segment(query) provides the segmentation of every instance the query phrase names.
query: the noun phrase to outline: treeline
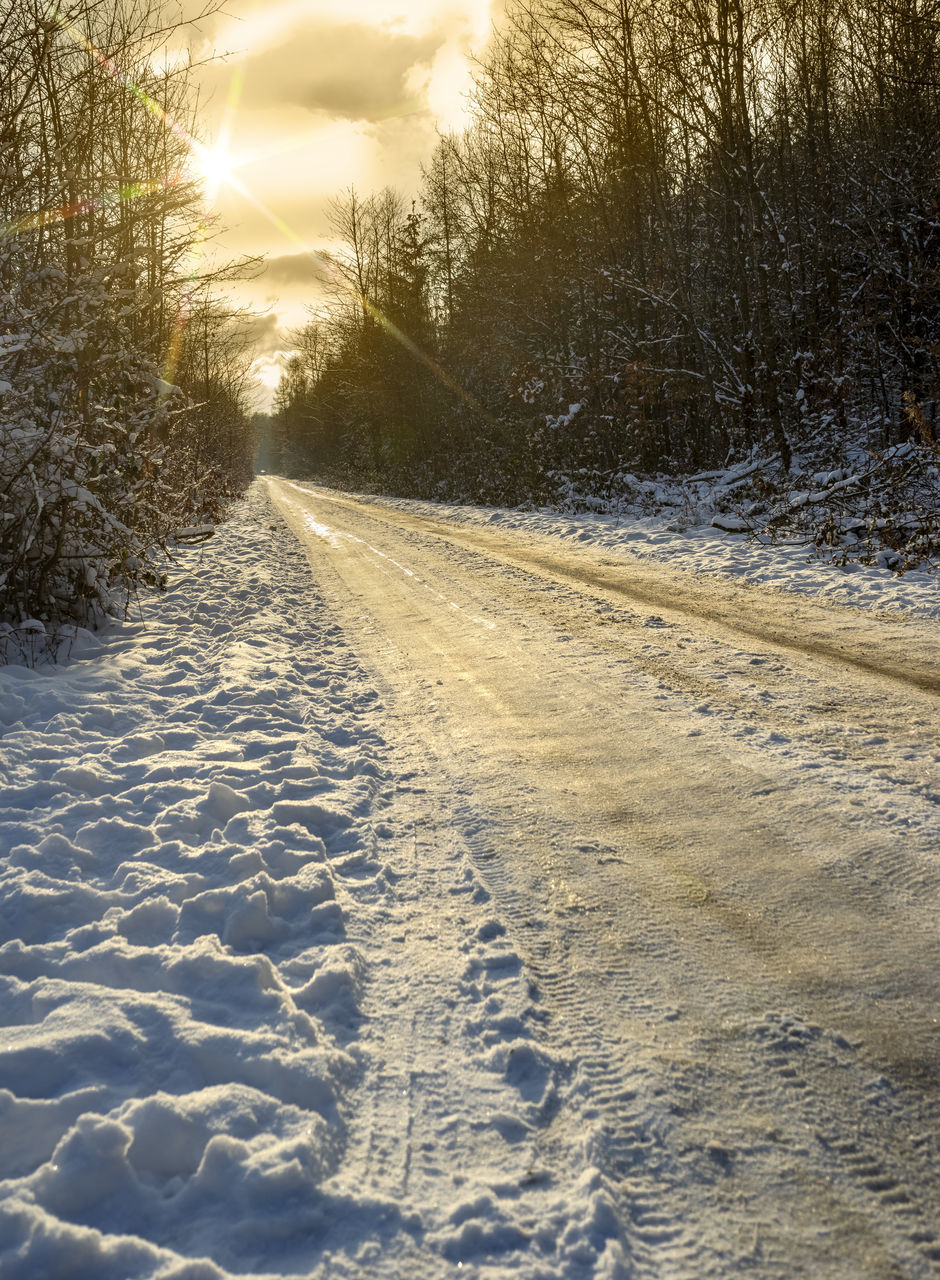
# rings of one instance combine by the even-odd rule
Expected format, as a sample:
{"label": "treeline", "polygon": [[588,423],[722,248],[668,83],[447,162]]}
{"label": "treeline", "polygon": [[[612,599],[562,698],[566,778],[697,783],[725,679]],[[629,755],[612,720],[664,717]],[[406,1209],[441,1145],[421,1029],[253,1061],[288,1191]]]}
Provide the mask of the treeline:
{"label": "treeline", "polygon": [[140,583],[159,584],[169,540],[219,517],[226,501],[250,476],[251,445],[245,401],[250,356],[238,322],[212,294],[220,279],[199,276],[195,252],[206,233],[200,188],[192,160],[193,104],[189,70],[167,67],[163,51],[175,25],[164,4],[119,0],[0,0],[0,657],[39,630],[120,610]]}
{"label": "treeline", "polygon": [[513,502],[556,497],[574,476],[583,491],[610,494],[628,471],[696,471],[762,448],[786,471],[794,453],[808,446],[884,450],[913,435],[936,441],[940,291],[940,0],[510,0],[506,21],[478,73],[467,132],[440,139],[414,208],[388,192],[366,200],[351,192],[336,202],[333,222],[347,249],[335,266],[343,285],[328,313],[308,325],[279,394],[275,425],[281,465],[348,483],[383,485],[404,493]]}

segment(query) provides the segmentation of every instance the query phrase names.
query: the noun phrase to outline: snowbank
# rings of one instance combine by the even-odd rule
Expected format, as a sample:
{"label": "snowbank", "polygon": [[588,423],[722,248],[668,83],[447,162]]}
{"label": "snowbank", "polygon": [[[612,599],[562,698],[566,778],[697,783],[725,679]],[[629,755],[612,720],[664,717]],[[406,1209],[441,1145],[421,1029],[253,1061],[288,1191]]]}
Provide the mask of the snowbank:
{"label": "snowbank", "polygon": [[144,620],[99,642],[87,635],[73,664],[62,670],[0,670],[5,787],[0,812],[0,846],[3,850],[0,965],[6,1028],[0,1092],[5,1137],[0,1158],[5,1197],[0,1253],[5,1276],[217,1275],[216,1266],[172,1269],[170,1256],[205,1254],[241,1272],[247,1258],[278,1251],[285,1236],[313,1230],[330,1207],[316,1189],[335,1166],[343,1141],[336,1099],[355,1064],[327,1023],[355,1015],[357,955],[344,941],[344,912],[336,897],[337,859],[364,843],[377,770],[359,711],[375,694],[350,681],[351,659],[298,593],[272,595],[266,528],[245,518],[227,531],[229,555],[184,553],[188,575],[160,602],[159,628]]}

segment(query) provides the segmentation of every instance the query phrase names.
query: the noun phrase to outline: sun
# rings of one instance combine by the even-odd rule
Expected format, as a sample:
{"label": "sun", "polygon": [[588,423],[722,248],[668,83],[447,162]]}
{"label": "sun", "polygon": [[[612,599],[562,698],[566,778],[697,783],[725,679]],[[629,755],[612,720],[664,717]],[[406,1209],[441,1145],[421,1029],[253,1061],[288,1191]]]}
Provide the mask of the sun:
{"label": "sun", "polygon": [[235,165],[228,148],[226,139],[222,138],[210,147],[200,146],[193,151],[193,167],[199,178],[204,182],[207,202],[212,204],[215,200],[221,187],[233,183]]}

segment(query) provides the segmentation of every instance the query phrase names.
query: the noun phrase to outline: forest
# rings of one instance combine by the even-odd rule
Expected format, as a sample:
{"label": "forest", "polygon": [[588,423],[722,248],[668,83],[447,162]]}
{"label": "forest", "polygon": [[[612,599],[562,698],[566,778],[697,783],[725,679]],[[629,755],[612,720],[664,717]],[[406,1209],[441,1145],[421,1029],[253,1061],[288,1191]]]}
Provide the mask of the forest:
{"label": "forest", "polygon": [[167,555],[178,541],[203,536],[251,475],[252,453],[248,394],[251,357],[241,319],[224,300],[225,271],[203,269],[203,249],[213,230],[193,163],[197,103],[190,66],[169,67],[162,52],[173,29],[173,8],[153,0],[76,0],[56,6],[39,0],[1,0],[0,22],[0,656],[9,655],[73,623],[96,624],[108,613],[121,613],[137,589],[162,585]]}
{"label": "forest", "polygon": [[[393,191],[340,193],[330,207],[336,244],[281,385],[259,457],[264,468],[350,487],[432,499],[613,509],[639,492],[645,479],[735,473],[726,502],[738,529],[803,538],[844,559],[877,559],[899,571],[940,558],[940,451],[937,414],[940,336],[940,0],[511,0],[477,66],[465,132],[440,136],[413,201]],[[227,300],[225,287],[253,264],[211,268],[206,250],[216,232],[200,179],[198,67],[165,58],[180,12],[166,0],[0,0],[0,657],[61,629],[123,613],[139,588],[161,587],[174,545],[206,536],[251,477],[256,451],[248,320]]]}
{"label": "forest", "polygon": [[311,310],[278,395],[267,460],[273,469],[409,496],[501,503],[616,503],[643,474],[689,475],[757,459],[736,498],[755,524],[791,533],[812,511],[811,539],[897,548],[901,567],[938,554],[938,323],[940,304],[940,2],[930,0],[512,0],[496,38],[477,66],[467,130],[440,138],[414,203],[389,190],[365,196],[351,189],[333,201],[332,230],[345,247],[326,266],[333,297]]}

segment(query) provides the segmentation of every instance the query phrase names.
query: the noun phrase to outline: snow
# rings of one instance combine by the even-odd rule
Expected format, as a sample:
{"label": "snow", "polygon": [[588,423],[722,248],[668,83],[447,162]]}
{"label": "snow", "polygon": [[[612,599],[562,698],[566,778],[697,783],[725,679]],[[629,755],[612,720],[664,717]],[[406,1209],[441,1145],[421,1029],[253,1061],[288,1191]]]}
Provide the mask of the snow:
{"label": "snow", "polygon": [[[912,720],[903,770],[883,737],[799,717],[795,670],[746,642],[728,655],[645,609],[622,635],[650,665],[635,664],[631,786],[642,792],[646,759],[691,739],[688,758],[717,774],[742,775],[755,798],[766,775],[774,777],[773,821],[807,804],[824,834],[856,803],[860,859],[813,831],[786,849],[755,847],[735,872],[737,900],[785,920],[789,878],[812,894],[831,864],[856,891],[871,880],[883,953],[873,954],[857,900],[825,920],[828,976],[812,996],[760,973],[749,990],[718,962],[720,1027],[696,1014],[709,1001],[715,922],[691,908],[708,897],[719,838],[671,879],[626,848],[554,829],[528,777],[508,777],[523,840],[544,856],[545,903],[515,894],[513,829],[422,756],[422,739],[362,651],[373,645],[394,669],[397,650],[354,594],[341,626],[329,593],[259,487],[210,541],[178,550],[167,594],[142,601],[136,619],[98,635],[80,631],[63,667],[0,667],[0,1268],[4,1280],[222,1280],[236,1276],[619,1280],[646,1275],[783,1274],[781,1257],[828,1277],[863,1263],[872,1277],[898,1259],[929,1268],[933,1246],[886,1224],[899,1184],[912,1230],[929,1220],[931,1111],[872,1067],[880,1058],[845,1029],[871,991],[901,989],[885,957],[907,937],[913,1010],[920,1008],[936,838],[935,750]],[[451,507],[370,499],[375,504],[663,562],[687,570],[902,616],[938,617],[935,576],[810,562],[802,548],[758,545],[704,524],[669,530],[663,520]],[[482,665],[515,645],[513,603],[499,619],[439,550],[412,569],[407,531],[385,548],[304,514],[305,529],[336,563],[349,547],[369,558],[389,600],[398,589],[480,647]],[[806,917],[788,920],[775,945],[795,970],[818,954]],[[695,810],[670,812],[676,849],[737,819]],[[665,913],[678,902],[683,957],[695,936],[707,940],[682,985]],[[907,1177],[885,1142],[915,1115],[922,1129]],[[803,1008],[848,981],[853,1001],[823,1026]],[[820,1186],[849,1205],[841,1218],[803,1219]],[[448,671],[431,684],[402,676],[431,721]],[[667,688],[663,653],[679,645],[690,690]],[[762,718],[770,702],[793,721],[781,737]],[[856,1191],[855,1160],[888,1208]],[[858,978],[848,978],[843,950],[858,935]],[[545,623],[546,645],[581,642]],[[569,865],[612,877],[591,887]],[[637,884],[629,915],[619,899],[622,883]],[[812,703],[842,694],[833,676]],[[828,1110],[832,1080],[846,1112]],[[552,666],[529,658],[526,679]],[[584,942],[599,921],[601,952]],[[506,866],[486,861],[501,840]],[[725,685],[745,709],[726,710]],[[602,671],[584,666],[584,689]]]}
{"label": "snow", "polygon": [[[545,1186],[531,1173],[531,1141],[569,1068],[531,1042],[534,1013],[521,963],[465,852],[448,845],[418,897],[408,878],[420,833],[394,816],[399,780],[377,727],[381,701],[312,588],[302,552],[257,496],[204,547],[180,551],[168,595],[143,602],[138,619],[101,636],[79,631],[67,666],[0,668],[3,784],[0,794],[0,968],[3,1050],[0,1067],[0,1271],[6,1280],[211,1279],[239,1275],[364,1275],[491,1274],[489,1263],[521,1275],[622,1275],[599,1176],[582,1160],[570,1186]],[[403,1204],[375,1149],[389,1143],[397,1108],[421,1071],[436,1083],[425,1113],[439,1130],[439,1170],[411,1174],[411,1201]],[[380,1050],[403,990],[428,990],[425,1057],[409,1073]],[[411,940],[420,908],[422,947]]]}

